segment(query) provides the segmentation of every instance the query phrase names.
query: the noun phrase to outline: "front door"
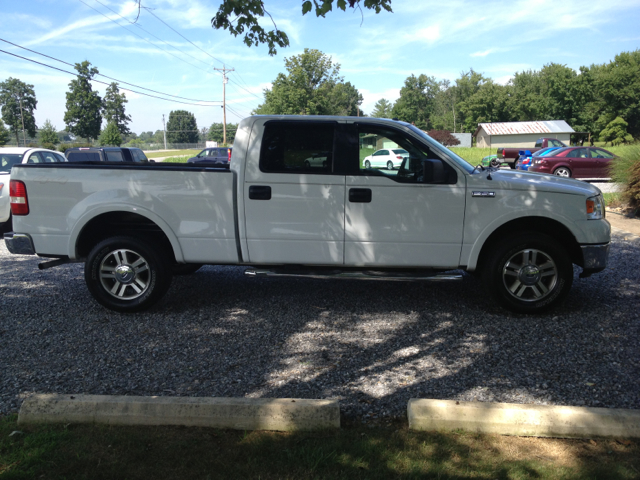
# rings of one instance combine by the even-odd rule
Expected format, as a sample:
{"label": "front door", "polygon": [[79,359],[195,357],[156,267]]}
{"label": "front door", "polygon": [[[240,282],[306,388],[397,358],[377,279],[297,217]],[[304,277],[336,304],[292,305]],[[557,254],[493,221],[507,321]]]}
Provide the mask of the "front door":
{"label": "front door", "polygon": [[361,140],[376,136],[376,144],[393,144],[392,148],[401,148],[410,153],[397,170],[376,167],[366,168],[360,160],[371,154],[365,142],[360,141],[360,158],[352,160],[360,166],[359,171],[346,177],[345,227],[345,265],[358,266],[423,267],[456,268],[459,264],[463,233],[465,202],[465,176],[445,162],[447,176],[446,183],[436,184],[424,183],[422,160],[429,159],[441,160],[436,152],[402,131],[387,127],[358,124],[358,135]]}
{"label": "front door", "polygon": [[[255,145],[260,153],[259,165],[248,165],[245,173],[244,196],[248,262],[266,264],[286,264],[343,265],[344,247],[345,174],[334,173],[334,131],[337,122],[301,122],[269,121],[264,124],[261,145]],[[259,138],[259,127],[254,126],[254,134]],[[322,162],[315,160],[320,157],[324,158]]]}
{"label": "front door", "polygon": [[595,161],[592,158],[587,148],[578,148],[571,150],[567,155],[573,178],[590,178],[593,174],[595,169],[594,166]]}

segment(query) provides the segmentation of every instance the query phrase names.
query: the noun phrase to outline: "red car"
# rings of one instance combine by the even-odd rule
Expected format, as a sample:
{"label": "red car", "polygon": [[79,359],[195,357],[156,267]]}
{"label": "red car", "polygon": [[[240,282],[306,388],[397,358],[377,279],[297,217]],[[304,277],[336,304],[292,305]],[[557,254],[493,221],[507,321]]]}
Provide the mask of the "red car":
{"label": "red car", "polygon": [[585,178],[607,178],[610,176],[609,171],[609,163],[616,156],[608,151],[598,147],[567,147],[556,150],[549,155],[544,156],[534,157],[533,162],[528,171],[533,172],[558,175],[562,177]]}

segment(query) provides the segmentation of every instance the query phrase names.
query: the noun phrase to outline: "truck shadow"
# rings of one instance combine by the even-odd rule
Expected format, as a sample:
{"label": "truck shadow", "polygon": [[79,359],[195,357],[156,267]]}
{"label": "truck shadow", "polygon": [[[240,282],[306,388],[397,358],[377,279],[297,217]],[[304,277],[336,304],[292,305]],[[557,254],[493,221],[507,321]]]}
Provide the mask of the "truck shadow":
{"label": "truck shadow", "polygon": [[0,356],[6,360],[0,368],[0,375],[4,380],[0,412],[16,410],[21,398],[33,392],[86,393],[97,394],[339,398],[346,417],[365,421],[404,415],[409,398],[429,398],[522,403],[575,404],[640,409],[637,379],[640,373],[640,353],[637,341],[640,325],[640,272],[624,266],[628,258],[638,258],[640,245],[617,240],[609,269],[584,281],[576,277],[573,290],[564,305],[549,314],[532,316],[513,315],[492,304],[478,280],[467,275],[462,282],[449,284],[340,281],[304,279],[248,279],[239,267],[206,267],[192,276],[176,277],[166,299],[149,312],[125,315],[104,310],[91,299],[84,285],[82,265],[69,265],[46,271],[37,271],[38,258],[0,255]]}

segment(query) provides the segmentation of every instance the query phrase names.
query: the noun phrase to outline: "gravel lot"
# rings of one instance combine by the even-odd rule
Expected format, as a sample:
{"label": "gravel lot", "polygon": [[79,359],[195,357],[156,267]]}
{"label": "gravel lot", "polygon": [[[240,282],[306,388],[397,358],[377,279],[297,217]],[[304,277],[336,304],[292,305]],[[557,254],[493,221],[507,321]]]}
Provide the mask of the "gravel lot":
{"label": "gravel lot", "polygon": [[338,398],[347,417],[367,422],[406,414],[406,400],[417,397],[502,402],[640,408],[640,268],[640,241],[615,234],[609,269],[588,279],[576,279],[566,304],[551,314],[527,317],[507,313],[491,303],[478,280],[466,275],[462,283],[438,284],[246,278],[239,267],[206,267],[192,276],[175,278],[166,298],[150,312],[127,315],[110,312],[93,301],[84,285],[82,265],[73,264],[39,272],[39,258],[9,255],[2,241],[0,251],[0,415],[17,411],[23,399],[36,392],[189,396]]}

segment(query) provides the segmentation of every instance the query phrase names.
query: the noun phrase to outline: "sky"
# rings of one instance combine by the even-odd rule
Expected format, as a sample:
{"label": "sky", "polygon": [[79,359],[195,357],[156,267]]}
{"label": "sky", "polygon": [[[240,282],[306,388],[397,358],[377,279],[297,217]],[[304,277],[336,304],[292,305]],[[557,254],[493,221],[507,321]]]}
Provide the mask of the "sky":
{"label": "sky", "polygon": [[[335,10],[318,19],[313,12],[302,16],[302,0],[263,0],[277,27],[288,34],[290,46],[269,57],[267,46],[247,47],[240,38],[210,26],[220,1],[188,0],[143,0],[139,16],[137,3],[127,0],[0,0],[0,82],[12,76],[34,86],[37,99],[36,124],[41,127],[48,118],[59,130],[64,129],[65,95],[76,70],[54,58],[72,64],[88,60],[103,75],[117,79],[127,98],[127,112],[131,117],[130,129],[136,133],[163,129],[163,116],[181,108],[194,113],[200,129],[222,121],[223,78],[219,68],[231,69],[226,87],[227,123],[236,123],[264,101],[263,93],[280,72],[285,72],[284,59],[302,53],[305,48],[318,49],[340,65],[340,74],[357,88],[364,97],[362,111],[370,113],[380,98],[395,102],[407,76],[423,74],[452,81],[471,68],[504,85],[517,71],[537,70],[554,61],[577,70],[581,66],[608,63],[620,52],[640,49],[640,0],[539,0],[505,1],[450,0],[445,3],[425,0],[392,0],[393,13],[377,13],[364,9]],[[160,95],[149,90],[180,97],[168,101],[140,94]],[[17,55],[73,73],[66,73],[4,53]],[[94,82],[93,87],[103,96],[107,85]],[[53,58],[48,58],[12,45],[7,41]],[[96,76],[108,84],[112,79]],[[261,23],[269,27],[270,18]]]}

